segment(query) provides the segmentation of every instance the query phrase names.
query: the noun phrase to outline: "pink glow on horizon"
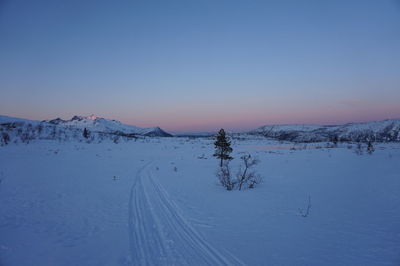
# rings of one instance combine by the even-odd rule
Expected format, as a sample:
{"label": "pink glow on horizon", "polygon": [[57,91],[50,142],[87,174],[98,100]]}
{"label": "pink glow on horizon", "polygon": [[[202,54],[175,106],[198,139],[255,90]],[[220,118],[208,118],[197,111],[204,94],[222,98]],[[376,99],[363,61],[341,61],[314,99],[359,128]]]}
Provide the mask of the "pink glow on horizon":
{"label": "pink glow on horizon", "polygon": [[[400,106],[394,104],[382,106],[361,104],[361,101],[355,100],[349,100],[339,107],[327,105],[323,108],[316,106],[307,108],[303,106],[294,106],[282,108],[273,107],[267,108],[258,108],[241,110],[237,109],[218,112],[218,108],[210,108],[200,113],[198,108],[194,109],[187,107],[180,109],[170,109],[163,112],[155,112],[138,115],[131,115],[129,111],[107,113],[109,112],[93,112],[98,117],[118,120],[125,124],[141,127],[153,127],[158,126],[169,132],[200,132],[215,131],[221,128],[240,131],[255,129],[261,126],[271,124],[342,124],[352,122],[364,122],[396,118],[400,118]],[[59,117],[63,119],[70,119],[75,115],[80,115],[89,116],[92,112],[72,112],[62,115],[58,114],[48,115],[44,113],[38,114],[32,112],[28,114],[20,113],[15,114],[7,113],[1,114],[17,117],[35,120],[47,120]]]}
{"label": "pink glow on horizon", "polygon": [[348,108],[326,108],[325,110],[305,109],[289,109],[285,111],[267,111],[263,113],[243,113],[223,114],[206,117],[196,116],[188,117],[183,115],[172,117],[167,116],[163,119],[155,118],[148,121],[143,121],[132,119],[127,119],[123,121],[128,124],[132,124],[144,127],[150,127],[155,125],[159,126],[167,131],[174,132],[194,132],[215,131],[221,128],[225,128],[229,130],[247,130],[254,129],[261,126],[271,124],[315,124],[328,125],[341,124],[355,122],[365,122],[388,119],[400,118],[400,106],[385,106],[385,108],[360,108],[356,110],[348,110]]}

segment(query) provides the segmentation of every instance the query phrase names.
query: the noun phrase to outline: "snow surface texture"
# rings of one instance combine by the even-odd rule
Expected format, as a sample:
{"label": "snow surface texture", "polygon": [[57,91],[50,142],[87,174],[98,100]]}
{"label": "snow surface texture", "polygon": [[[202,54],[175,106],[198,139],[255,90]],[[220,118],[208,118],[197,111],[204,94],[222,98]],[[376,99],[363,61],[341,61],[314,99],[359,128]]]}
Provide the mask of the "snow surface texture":
{"label": "snow surface texture", "polygon": [[143,177],[146,166],[138,171],[134,184],[131,191],[129,205],[129,224],[130,248],[132,252],[131,258],[134,265],[239,265],[243,265],[231,255],[225,252],[225,254],[213,247],[195,230],[181,213],[179,208],[169,196],[163,187],[153,177],[150,171],[146,172],[147,176]]}
{"label": "snow surface texture", "polygon": [[[233,173],[238,169],[240,156],[248,152],[261,160],[256,169],[265,181],[255,188],[242,191],[227,191],[217,183],[215,173],[218,162],[213,156],[212,139],[150,138],[116,144],[112,142],[95,143],[39,141],[29,144],[6,145],[0,148],[0,265],[195,265],[233,265],[242,263],[246,265],[400,265],[400,145],[396,143],[375,144],[375,153],[358,155],[354,152],[356,145],[339,144],[337,148],[325,148],[325,144],[282,144],[262,138],[250,137],[244,140],[232,139],[235,159],[231,163]],[[300,216],[307,207],[309,195],[311,199],[311,208],[308,217]]]}
{"label": "snow surface texture", "polygon": [[264,126],[250,132],[250,134],[262,135],[268,137],[283,140],[302,142],[308,142],[329,141],[336,137],[341,141],[377,141],[381,142],[392,141],[400,141],[400,119],[391,119],[387,120],[362,123],[351,123],[343,125],[333,126],[307,125],[272,125]]}

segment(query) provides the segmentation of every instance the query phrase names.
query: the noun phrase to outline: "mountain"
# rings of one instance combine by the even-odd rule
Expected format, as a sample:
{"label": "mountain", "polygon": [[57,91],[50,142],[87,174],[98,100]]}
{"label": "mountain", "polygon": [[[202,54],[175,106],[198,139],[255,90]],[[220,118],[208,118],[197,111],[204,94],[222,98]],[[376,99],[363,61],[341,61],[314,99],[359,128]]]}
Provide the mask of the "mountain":
{"label": "mountain", "polygon": [[[140,136],[157,137],[169,137],[173,136],[158,127],[148,128],[141,128],[134,126],[123,124],[119,121],[100,118],[93,115],[87,117],[81,116],[74,116],[69,120],[65,120],[58,118],[51,120],[38,121],[18,118],[5,116],[0,116],[0,144],[6,144],[10,142],[22,142],[27,143],[32,140],[37,139],[44,139],[64,141],[70,140],[89,141],[96,141],[100,142],[107,139],[111,140],[117,143],[122,139],[135,139]],[[85,137],[83,133],[85,128],[90,133]]]}
{"label": "mountain", "polygon": [[172,135],[166,132],[159,127],[147,128],[141,128],[134,126],[123,124],[116,120],[112,120],[101,118],[92,115],[87,117],[81,116],[75,116],[68,120],[63,120],[59,118],[51,120],[47,120],[43,121],[51,124],[56,125],[62,126],[70,128],[77,128],[82,129],[86,128],[90,131],[109,133],[120,132],[126,134],[133,134],[145,136],[160,137],[172,137]]}
{"label": "mountain", "polygon": [[267,125],[251,131],[247,133],[254,135],[261,135],[270,138],[298,142],[312,142],[331,141],[336,138],[340,141],[376,141],[381,142],[396,141],[400,141],[400,119],[388,119],[388,120],[360,123],[350,123],[342,125]]}

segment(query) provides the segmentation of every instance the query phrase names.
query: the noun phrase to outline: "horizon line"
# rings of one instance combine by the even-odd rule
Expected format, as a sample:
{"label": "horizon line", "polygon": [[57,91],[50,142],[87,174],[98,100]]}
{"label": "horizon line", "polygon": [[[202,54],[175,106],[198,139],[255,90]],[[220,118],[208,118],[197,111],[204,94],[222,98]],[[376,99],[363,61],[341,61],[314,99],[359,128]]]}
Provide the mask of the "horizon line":
{"label": "horizon line", "polygon": [[257,126],[244,128],[239,126],[235,127],[224,126],[214,129],[192,130],[188,129],[176,130],[166,130],[162,127],[158,125],[147,127],[149,126],[139,126],[138,124],[127,122],[123,122],[123,119],[119,120],[120,119],[108,118],[102,117],[91,114],[86,116],[82,115],[74,115],[69,119],[65,119],[58,117],[50,119],[46,119],[26,118],[22,116],[6,115],[0,114],[0,116],[21,119],[41,122],[53,120],[58,118],[66,121],[70,120],[75,116],[87,118],[91,117],[100,118],[108,120],[113,120],[129,126],[133,126],[141,128],[149,128],[158,127],[169,133],[178,134],[208,134],[217,132],[221,127],[229,131],[235,131],[240,133],[245,132],[249,130],[256,129],[265,126],[272,126],[279,125],[283,126],[288,125],[305,125],[328,126],[337,126],[349,124],[367,123],[383,121],[390,120],[396,120],[400,119],[398,116],[380,119],[376,119],[354,120],[350,120],[346,122],[329,123],[301,123],[297,122],[291,123],[265,123]]}

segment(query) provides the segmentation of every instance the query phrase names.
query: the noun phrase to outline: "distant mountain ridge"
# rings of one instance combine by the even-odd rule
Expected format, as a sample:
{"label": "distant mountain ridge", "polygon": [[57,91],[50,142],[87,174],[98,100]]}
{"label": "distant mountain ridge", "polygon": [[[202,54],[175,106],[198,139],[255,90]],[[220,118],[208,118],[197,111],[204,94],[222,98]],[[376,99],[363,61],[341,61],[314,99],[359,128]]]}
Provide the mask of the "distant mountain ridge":
{"label": "distant mountain ridge", "polygon": [[[64,120],[60,118],[49,120],[38,121],[0,115],[0,145],[12,142],[28,142],[35,139],[44,139],[64,141],[70,140],[89,141],[95,141],[100,142],[104,140],[111,140],[117,143],[122,139],[135,139],[139,137],[172,137],[172,135],[158,127],[146,128],[141,128],[134,126],[124,124],[118,121],[97,117],[93,115],[89,116],[74,116],[68,120]],[[297,142],[315,142],[332,141],[336,139],[339,141],[357,141],[395,142],[400,141],[400,119],[389,119],[379,121],[359,123],[349,123],[341,125],[304,125],[300,124],[276,125],[266,125],[250,131],[242,133],[232,133],[240,135],[245,134],[267,137],[278,140]],[[179,134],[176,136],[187,137],[209,137],[213,135],[212,133],[189,133],[187,134]],[[89,131],[91,137],[87,138],[82,135],[85,128]]]}
{"label": "distant mountain ridge", "polygon": [[[100,118],[92,115],[90,116],[74,116],[69,120],[65,120],[58,118],[50,120],[38,121],[5,116],[0,116],[0,144],[6,144],[9,142],[16,142],[20,141],[25,143],[35,139],[44,139],[65,141],[69,140],[100,141],[107,139],[117,142],[121,139],[135,139],[140,136],[157,137],[171,137],[172,135],[158,127],[148,128],[141,128],[134,126],[123,124],[119,121]],[[89,133],[89,136],[84,137],[83,132],[85,127]]]}
{"label": "distant mountain ridge", "polygon": [[400,141],[400,119],[389,119],[380,121],[357,123],[349,123],[341,125],[301,125],[297,124],[291,125],[267,125],[248,132],[249,134],[256,135],[261,135],[270,138],[298,142],[312,142],[331,141],[336,138],[340,141],[370,141],[385,142]]}
{"label": "distant mountain ridge", "polygon": [[119,121],[96,117],[95,115],[86,116],[74,116],[69,120],[64,120],[57,118],[52,120],[48,120],[42,121],[52,124],[57,125],[61,125],[67,127],[72,127],[84,129],[85,128],[92,131],[107,132],[107,133],[114,132],[121,132],[127,134],[135,134],[145,136],[171,137],[172,135],[158,127],[146,128],[140,128],[135,126],[129,125],[124,124]]}

